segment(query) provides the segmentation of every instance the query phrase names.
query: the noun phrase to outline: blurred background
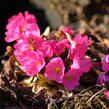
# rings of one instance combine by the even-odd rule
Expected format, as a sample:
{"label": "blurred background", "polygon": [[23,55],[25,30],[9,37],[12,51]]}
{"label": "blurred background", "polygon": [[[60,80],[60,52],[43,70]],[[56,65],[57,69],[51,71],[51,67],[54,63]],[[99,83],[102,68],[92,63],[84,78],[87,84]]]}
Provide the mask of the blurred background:
{"label": "blurred background", "polygon": [[4,53],[6,49],[5,49],[7,45],[13,45],[11,44],[13,43],[9,44],[4,41],[5,33],[5,27],[8,21],[8,18],[15,14],[17,14],[20,12],[28,11],[36,16],[38,20],[38,24],[41,31],[42,33],[46,27],[49,26],[51,27],[51,30],[56,29],[61,25],[68,26],[69,26],[73,29],[80,31],[83,34],[88,33],[86,34],[93,35],[93,31],[98,34],[105,36],[103,37],[108,37],[109,35],[109,1],[107,0],[0,0],[0,54],[2,54]]}

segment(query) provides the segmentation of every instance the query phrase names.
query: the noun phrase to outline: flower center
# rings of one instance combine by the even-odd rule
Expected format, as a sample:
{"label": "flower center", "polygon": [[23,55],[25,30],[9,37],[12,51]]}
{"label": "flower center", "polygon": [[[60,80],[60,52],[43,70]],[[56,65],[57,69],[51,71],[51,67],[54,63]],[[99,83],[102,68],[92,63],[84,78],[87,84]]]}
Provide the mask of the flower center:
{"label": "flower center", "polygon": [[68,75],[64,78],[67,80],[71,80],[72,78],[72,76]]}
{"label": "flower center", "polygon": [[60,67],[56,67],[55,70],[56,73],[59,73],[61,69]]}
{"label": "flower center", "polygon": [[37,61],[36,64],[38,65],[43,63],[41,61]]}
{"label": "flower center", "polygon": [[76,42],[75,46],[78,47],[79,43]]}
{"label": "flower center", "polygon": [[20,30],[20,33],[24,32],[25,28],[26,28],[26,24],[25,24],[20,28],[19,32]]}
{"label": "flower center", "polygon": [[35,50],[34,46],[34,42],[33,39],[30,38],[29,41],[29,49],[33,51]]}

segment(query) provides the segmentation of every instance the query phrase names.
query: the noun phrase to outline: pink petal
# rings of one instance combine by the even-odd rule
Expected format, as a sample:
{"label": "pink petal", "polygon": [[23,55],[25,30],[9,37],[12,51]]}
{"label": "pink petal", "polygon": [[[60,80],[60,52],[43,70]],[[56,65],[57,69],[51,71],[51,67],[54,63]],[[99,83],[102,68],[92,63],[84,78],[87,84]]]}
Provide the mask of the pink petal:
{"label": "pink petal", "polygon": [[98,76],[97,83],[97,84],[101,84],[102,85],[109,81],[109,75],[105,72],[100,72],[102,73]]}
{"label": "pink petal", "polygon": [[107,99],[109,99],[109,91],[107,90],[105,91],[104,92],[105,96],[106,94]]}
{"label": "pink petal", "polygon": [[75,58],[73,61],[72,69],[73,68],[77,69],[81,72],[88,72],[90,69],[92,65],[91,63],[91,59],[89,58],[85,58],[81,59]]}
{"label": "pink petal", "polygon": [[21,65],[22,65],[24,72],[27,72],[27,76],[28,75],[32,76],[38,73],[39,71],[40,73],[40,70],[44,67],[45,63],[44,58],[40,56],[38,52],[32,51],[25,51],[21,54],[23,55],[18,56],[18,60]]}
{"label": "pink petal", "polygon": [[64,71],[65,69],[63,61],[60,57],[55,58],[51,59],[51,60],[46,66],[45,73],[44,74],[48,79],[53,80],[59,83],[62,83],[62,79],[64,75]]}
{"label": "pink petal", "polygon": [[63,79],[63,83],[64,87],[68,89],[68,90],[72,90],[73,89],[80,84],[78,83],[80,82],[78,82],[80,78],[80,72],[78,70],[74,69],[70,69],[65,75]]}
{"label": "pink petal", "polygon": [[106,72],[108,72],[109,70],[109,55],[105,55],[102,62],[102,69]]}

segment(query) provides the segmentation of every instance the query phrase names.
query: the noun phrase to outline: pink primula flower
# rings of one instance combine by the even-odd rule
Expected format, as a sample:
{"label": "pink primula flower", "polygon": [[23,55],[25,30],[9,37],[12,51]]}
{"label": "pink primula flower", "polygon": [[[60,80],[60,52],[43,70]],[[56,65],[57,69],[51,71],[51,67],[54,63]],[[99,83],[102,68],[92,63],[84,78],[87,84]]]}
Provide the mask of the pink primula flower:
{"label": "pink primula flower", "polygon": [[40,36],[40,31],[38,25],[34,23],[30,23],[32,24],[27,24],[26,28],[24,32],[25,37],[30,38],[32,36],[36,37],[36,38]]}
{"label": "pink primula flower", "polygon": [[58,57],[59,56],[65,51],[65,48],[69,48],[70,45],[68,44],[68,40],[64,39],[64,40],[57,42],[54,48],[54,51]]}
{"label": "pink primula flower", "polygon": [[8,20],[8,24],[6,25],[6,29],[9,30],[5,33],[6,35],[5,39],[6,41],[7,42],[11,42],[15,40],[19,39],[19,35],[21,34],[20,31],[21,27],[23,27],[26,22],[24,18],[22,13],[17,14],[19,15],[11,16],[13,17]]}
{"label": "pink primula flower", "polygon": [[109,75],[107,73],[109,70],[109,55],[105,55],[103,58],[102,63],[102,70],[105,71],[100,73],[102,74],[99,74],[97,81],[97,83],[103,85],[107,82],[109,82]]}
{"label": "pink primula flower", "polygon": [[109,98],[109,90],[105,90],[104,93],[106,96],[108,100]]}
{"label": "pink primula flower", "polygon": [[67,39],[63,39],[65,40],[62,40],[58,42],[57,42],[54,40],[53,40],[50,42],[53,50],[56,55],[59,56],[65,51],[65,48],[69,48],[70,46],[70,44],[69,44]]}
{"label": "pink primula flower", "polygon": [[[20,25],[22,25],[17,21],[21,21],[22,24],[24,20],[25,23],[25,20],[23,15],[20,11],[20,13],[17,14],[19,15],[15,15],[10,18],[9,17],[8,24],[6,26],[7,31],[8,29],[12,29],[14,27],[12,26]],[[17,25],[15,25],[15,24],[16,24]]]}
{"label": "pink primula flower", "polygon": [[42,43],[46,42],[47,40],[42,39],[44,38],[38,37],[36,38],[34,44],[35,42],[35,49],[39,49],[42,45]]}
{"label": "pink primula flower", "polygon": [[65,27],[62,31],[68,33],[70,35],[72,35],[74,31],[69,27]]}
{"label": "pink primula flower", "polygon": [[53,56],[53,50],[50,42],[41,38],[42,37],[37,37],[35,40],[34,45],[35,43],[35,49],[38,51],[42,52],[43,57],[49,57],[49,58]]}
{"label": "pink primula flower", "polygon": [[29,50],[36,51],[36,45],[36,41],[38,41],[37,43],[41,43],[39,41],[38,39],[41,37],[35,37],[37,36],[30,35],[29,38],[24,37],[24,35],[21,36],[22,38],[18,40],[16,44],[14,44],[14,48],[15,48],[14,54],[17,55],[17,56],[22,54],[22,52]]}
{"label": "pink primula flower", "polygon": [[39,49],[38,50],[42,52],[44,57],[49,57],[49,58],[53,56],[53,51],[51,46],[49,42],[45,41],[41,44],[41,45]]}
{"label": "pink primula flower", "polygon": [[[5,40],[7,41],[5,42],[11,42],[16,40],[16,41],[20,39],[21,37],[21,35],[25,35],[25,37],[29,37],[29,34],[36,36],[40,36],[40,31],[38,26],[35,22],[34,24],[35,20],[35,16],[33,19],[33,15],[31,15],[26,12],[24,17],[22,13],[20,13],[17,15],[16,15],[9,19],[8,23],[6,27],[7,31],[5,34],[6,34]],[[27,16],[28,15],[30,16]]]}
{"label": "pink primula flower", "polygon": [[46,75],[44,76],[51,80],[53,80],[59,83],[62,83],[62,81],[64,74],[65,67],[64,66],[63,60],[59,57],[55,58],[51,59],[51,60],[46,66],[44,75]]}
{"label": "pink primula flower", "polygon": [[92,65],[91,60],[90,58],[84,58],[80,59],[76,58],[78,59],[75,58],[73,61],[72,69],[73,68],[77,69],[81,72],[88,72],[90,69]]}
{"label": "pink primula flower", "polygon": [[45,62],[44,58],[40,56],[38,52],[32,51],[24,51],[21,56],[18,56],[17,58],[19,62],[23,68],[23,71],[28,73],[27,74],[27,75],[32,76],[33,76],[39,72],[40,72],[40,70],[44,67],[45,63]]}
{"label": "pink primula flower", "polygon": [[24,14],[25,18],[28,23],[37,23],[37,20],[35,16],[31,14],[28,13],[28,11],[25,11]]}
{"label": "pink primula flower", "polygon": [[23,54],[21,53],[27,50],[29,50],[29,43],[27,39],[25,39],[21,40],[23,39],[19,40],[15,45],[14,43],[15,52],[14,50],[14,55],[18,56],[19,55]]}
{"label": "pink primula flower", "polygon": [[78,82],[80,78],[80,72],[76,69],[72,69],[74,68],[71,69],[64,75],[63,82],[64,87],[68,89],[68,90],[72,90],[73,89],[80,84],[78,83],[80,82]]}
{"label": "pink primula flower", "polygon": [[92,43],[88,40],[88,36],[83,36],[83,37],[79,34],[75,36],[74,40],[71,45],[68,56],[69,57],[72,59],[77,58],[83,58],[84,57],[89,45]]}
{"label": "pink primula flower", "polygon": [[23,38],[19,40],[18,41],[15,45],[14,43],[14,47],[15,49],[14,54],[17,56],[22,54],[22,52],[29,50],[27,51],[32,50],[32,51],[36,49],[35,48],[34,39],[30,38],[32,39]]}
{"label": "pink primula flower", "polygon": [[102,62],[102,67],[103,71],[108,72],[109,70],[109,55],[105,55]]}
{"label": "pink primula flower", "polygon": [[105,83],[109,81],[109,74],[108,76],[107,72],[100,72],[102,73],[98,76],[97,83],[98,84],[104,85]]}

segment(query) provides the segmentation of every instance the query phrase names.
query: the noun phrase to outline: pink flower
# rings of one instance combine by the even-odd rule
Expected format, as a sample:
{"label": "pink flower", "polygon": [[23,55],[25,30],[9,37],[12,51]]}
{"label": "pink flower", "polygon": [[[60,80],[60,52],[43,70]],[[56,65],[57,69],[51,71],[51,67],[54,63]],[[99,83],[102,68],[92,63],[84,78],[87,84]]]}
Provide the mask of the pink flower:
{"label": "pink flower", "polygon": [[109,90],[105,90],[104,93],[106,96],[108,100],[109,98]]}
{"label": "pink flower", "polygon": [[[8,25],[7,23],[6,28],[8,31],[6,33],[6,37],[5,38],[6,42],[11,42],[15,40],[19,39],[19,35],[22,33],[20,33],[21,27],[23,27],[26,22],[23,15],[22,14],[22,13],[17,14],[19,15],[11,16],[13,17],[8,20]],[[18,35],[18,33],[19,33],[19,34]]]}
{"label": "pink flower", "polygon": [[79,84],[79,82],[78,82],[80,78],[84,73],[84,72],[88,72],[90,70],[92,63],[91,65],[91,60],[88,58],[78,59],[80,58],[76,58],[74,59],[73,60],[73,65],[72,65],[70,70],[65,74],[63,81],[63,83],[66,89],[67,88],[69,90],[71,90],[75,88],[75,86],[78,86]]}
{"label": "pink flower", "polygon": [[65,67],[64,66],[63,60],[59,57],[51,59],[51,61],[46,65],[45,74],[44,72],[45,77],[46,77],[51,80],[53,80],[59,83],[62,83],[62,81],[64,74]]}
{"label": "pink flower", "polygon": [[53,55],[53,51],[51,46],[49,42],[45,41],[43,41],[43,42],[38,50],[42,52],[44,57],[52,57]]}
{"label": "pink flower", "polygon": [[92,43],[89,41],[87,36],[83,36],[83,37],[79,34],[77,35],[76,35],[72,44],[69,51],[68,57],[72,58],[70,59],[79,58],[83,58],[84,57],[89,45]]}
{"label": "pink flower", "polygon": [[31,15],[26,12],[25,11],[25,15],[24,17],[22,13],[20,13],[17,15],[16,15],[9,19],[8,23],[6,27],[7,31],[5,34],[6,34],[5,41],[6,39],[6,42],[18,41],[21,37],[23,35],[28,38],[30,34],[36,36],[40,36],[40,31],[37,24],[36,25],[35,20],[36,22],[35,17],[33,19],[33,15]]}
{"label": "pink flower", "polygon": [[73,30],[69,27],[65,27],[62,31],[68,33],[70,35],[74,34],[73,33]]}
{"label": "pink flower", "polygon": [[33,76],[38,73],[39,73],[42,68],[44,67],[45,63],[44,58],[40,56],[38,52],[32,51],[24,51],[21,56],[18,56],[17,59],[23,68],[23,71],[28,73],[27,74],[27,75],[32,76]]}
{"label": "pink flower", "polygon": [[74,60],[73,58],[73,63],[72,68],[78,69],[80,72],[88,72],[90,69],[92,65],[91,63],[91,59],[89,58],[85,58],[81,59],[75,58]]}
{"label": "pink flower", "polygon": [[25,18],[28,23],[36,23],[37,21],[34,15],[28,13],[28,11],[25,11],[24,14]]}
{"label": "pink flower", "polygon": [[34,42],[35,46],[35,49],[38,51],[42,52],[43,57],[52,57],[53,55],[53,50],[51,44],[48,40],[45,40],[40,37],[37,37]]}
{"label": "pink flower", "polygon": [[34,23],[30,23],[32,24],[27,24],[24,32],[25,37],[30,38],[31,36],[38,37],[40,36],[40,31],[38,25]]}
{"label": "pink flower", "polygon": [[109,75],[105,72],[100,72],[102,73],[98,76],[97,83],[98,84],[104,85],[105,83],[109,81]]}
{"label": "pink flower", "polygon": [[102,70],[105,72],[103,72],[98,76],[97,83],[102,85],[109,81],[109,75],[107,73],[109,70],[109,55],[105,55],[103,58],[102,63]]}
{"label": "pink flower", "polygon": [[102,67],[103,71],[108,72],[109,70],[109,55],[105,55],[102,62]]}
{"label": "pink flower", "polygon": [[15,55],[21,55],[22,53],[23,52],[29,50],[31,50],[36,51],[35,44],[36,40],[40,38],[32,35],[28,37],[30,38],[26,38],[26,37],[22,35],[22,38],[18,40],[16,44],[14,44],[15,51],[14,52]]}
{"label": "pink flower", "polygon": [[14,53],[16,56],[23,54],[21,53],[27,50],[29,50],[29,43],[27,39],[22,39],[20,40],[15,44],[14,45],[15,50]]}
{"label": "pink flower", "polygon": [[69,44],[67,39],[63,39],[65,40],[62,40],[58,42],[57,42],[54,40],[53,40],[50,42],[53,50],[56,55],[59,56],[65,51],[65,48],[69,48],[70,46],[70,44]]}
{"label": "pink flower", "polygon": [[71,69],[64,75],[63,82],[64,87],[68,89],[68,90],[72,90],[73,89],[80,84],[78,83],[80,82],[78,82],[80,78],[80,76],[81,76],[79,71],[76,69]]}
{"label": "pink flower", "polygon": [[81,34],[77,34],[74,39],[74,42],[77,42],[79,44],[83,44],[84,42],[85,46],[89,47],[88,46],[92,43],[90,42],[92,41],[88,40],[88,36],[87,35],[81,36]]}
{"label": "pink flower", "polygon": [[35,49],[39,49],[42,45],[42,43],[48,41],[43,39],[44,38],[38,37],[35,39],[34,45],[35,43]]}
{"label": "pink flower", "polygon": [[69,48],[70,45],[68,44],[68,40],[65,39],[61,41],[56,43],[55,47],[54,48],[54,52],[55,52],[57,56],[59,56],[64,52],[65,48]]}
{"label": "pink flower", "polygon": [[9,17],[8,24],[6,26],[7,31],[8,29],[12,29],[12,27],[17,25],[21,25],[18,21],[22,22],[20,23],[25,23],[25,20],[23,15],[20,11],[20,13],[17,14],[19,15],[15,15],[10,18]]}

